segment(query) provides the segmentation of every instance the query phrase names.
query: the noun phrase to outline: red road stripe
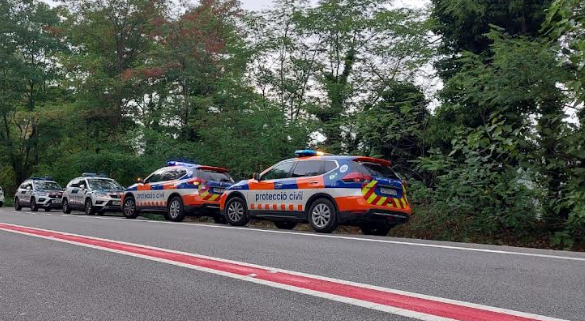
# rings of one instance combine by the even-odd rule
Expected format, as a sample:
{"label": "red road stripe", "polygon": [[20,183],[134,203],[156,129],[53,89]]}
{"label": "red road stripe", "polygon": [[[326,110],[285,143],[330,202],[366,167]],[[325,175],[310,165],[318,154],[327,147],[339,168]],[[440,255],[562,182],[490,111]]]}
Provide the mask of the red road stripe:
{"label": "red road stripe", "polygon": [[246,276],[254,274],[257,279],[343,297],[350,298],[396,308],[417,312],[429,315],[463,321],[538,321],[538,319],[513,315],[503,312],[496,312],[488,310],[435,300],[388,292],[350,284],[321,279],[316,277],[307,276],[278,271],[272,271],[268,268],[255,267],[229,262],[166,251],[162,249],[155,249],[134,245],[120,243],[113,241],[96,239],[89,237],[72,235],[5,224],[0,223],[0,229],[24,233],[59,240],[94,246],[130,254],[135,254],[179,263],[237,275]]}

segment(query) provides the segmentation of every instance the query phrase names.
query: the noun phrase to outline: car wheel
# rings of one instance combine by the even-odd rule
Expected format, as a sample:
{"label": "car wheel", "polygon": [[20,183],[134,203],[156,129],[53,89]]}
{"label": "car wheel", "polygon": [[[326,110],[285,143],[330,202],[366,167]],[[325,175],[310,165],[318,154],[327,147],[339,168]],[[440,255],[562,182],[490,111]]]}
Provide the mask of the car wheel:
{"label": "car wheel", "polygon": [[245,202],[242,198],[238,197],[234,197],[227,202],[225,211],[226,213],[226,219],[229,224],[233,226],[243,226],[247,224],[250,220],[247,212],[247,207]]}
{"label": "car wheel", "polygon": [[71,212],[71,207],[70,209],[68,201],[67,199],[63,199],[62,204],[62,209],[63,213],[68,214],[72,213]]}
{"label": "car wheel", "polygon": [[137,209],[135,199],[132,197],[126,197],[123,204],[122,209],[123,214],[126,218],[130,219],[134,219],[139,216],[138,215],[139,213]]}
{"label": "car wheel", "polygon": [[389,225],[363,225],[359,227],[364,235],[365,235],[386,236],[393,226]]}
{"label": "car wheel", "polygon": [[15,198],[14,205],[16,211],[20,211],[22,210],[22,206],[21,206],[19,198]]}
{"label": "car wheel", "polygon": [[220,224],[226,224],[227,222],[225,218],[220,214],[218,214],[214,216],[213,215],[212,219],[215,223]]}
{"label": "car wheel", "polygon": [[4,206],[3,205],[3,202],[0,202],[0,207]]}
{"label": "car wheel", "polygon": [[337,218],[337,212],[335,207],[331,201],[323,198],[314,201],[309,210],[308,220],[314,231],[321,233],[330,233],[336,229],[338,225]]}
{"label": "car wheel", "polygon": [[274,223],[277,228],[282,229],[288,229],[288,230],[292,229],[297,226],[297,224],[296,222],[284,221],[275,221]]}
{"label": "car wheel", "polygon": [[86,198],[84,210],[86,215],[94,215],[95,213],[91,199],[88,198],[87,200]]}
{"label": "car wheel", "polygon": [[179,222],[183,221],[185,216],[183,202],[182,203],[182,198],[178,196],[174,196],[169,202],[167,208],[167,213],[168,219],[175,222]]}
{"label": "car wheel", "polygon": [[38,211],[38,208],[39,210],[37,203],[36,205],[36,201],[35,198],[32,198],[30,202],[31,202],[30,208],[32,212],[34,212]]}

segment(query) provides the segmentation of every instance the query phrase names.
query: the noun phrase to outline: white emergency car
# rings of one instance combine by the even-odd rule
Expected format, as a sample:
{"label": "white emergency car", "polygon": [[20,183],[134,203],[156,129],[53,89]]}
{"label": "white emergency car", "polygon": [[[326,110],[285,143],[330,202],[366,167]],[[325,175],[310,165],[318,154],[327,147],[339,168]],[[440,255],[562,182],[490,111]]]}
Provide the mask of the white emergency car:
{"label": "white emergency car", "polygon": [[31,177],[22,183],[17,190],[14,199],[15,210],[19,211],[24,207],[30,207],[31,211],[38,211],[39,208],[43,208],[47,212],[52,209],[61,207],[61,201],[63,190],[61,186],[51,178],[47,177]]}
{"label": "white emergency car", "polygon": [[96,214],[101,215],[107,212],[117,212],[121,211],[121,199],[124,188],[119,183],[112,179],[92,173],[83,173],[81,177],[75,178],[68,183],[63,195],[62,204],[62,209],[64,213],[69,214],[73,210],[82,210],[88,215]]}

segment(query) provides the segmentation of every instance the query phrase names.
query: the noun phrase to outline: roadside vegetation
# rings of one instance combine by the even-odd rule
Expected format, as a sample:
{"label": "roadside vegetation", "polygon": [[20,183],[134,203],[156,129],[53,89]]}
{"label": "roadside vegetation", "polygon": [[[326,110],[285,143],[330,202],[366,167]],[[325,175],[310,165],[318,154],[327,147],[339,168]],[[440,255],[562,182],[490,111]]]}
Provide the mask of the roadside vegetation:
{"label": "roadside vegetation", "polygon": [[302,148],[317,148],[332,153],[357,154],[389,159],[409,183],[409,195],[416,211],[412,222],[393,231],[392,235],[433,239],[573,249],[585,248],[585,71],[585,2],[578,0],[432,0],[426,9],[398,8],[386,0],[320,0],[315,7],[305,0],[277,0],[272,8],[261,12],[244,11],[236,0],[204,0],[183,5],[167,0],[65,0],[52,7],[38,0],[0,0],[0,183],[9,196],[27,176],[48,175],[63,183],[85,171],[103,172],[127,185],[174,158],[231,168],[234,178],[246,178]]}

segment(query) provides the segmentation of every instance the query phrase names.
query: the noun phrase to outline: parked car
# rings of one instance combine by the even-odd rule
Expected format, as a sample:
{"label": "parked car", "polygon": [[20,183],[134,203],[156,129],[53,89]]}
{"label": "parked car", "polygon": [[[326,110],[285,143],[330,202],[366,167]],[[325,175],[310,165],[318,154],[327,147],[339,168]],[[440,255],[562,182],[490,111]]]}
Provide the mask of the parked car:
{"label": "parked car", "polygon": [[167,166],[157,170],[144,180],[138,178],[138,182],[125,190],[123,198],[123,213],[126,218],[135,219],[140,213],[146,211],[163,213],[167,220],[176,221],[182,221],[186,215],[203,215],[210,216],[217,222],[222,222],[219,212],[219,199],[226,189],[234,182],[227,169],[184,162],[170,161]]}
{"label": "parked car", "polygon": [[4,192],[1,186],[0,187],[0,207],[2,207],[5,201],[5,197]]}
{"label": "parked car", "polygon": [[52,209],[59,208],[61,207],[61,202],[63,191],[62,187],[50,177],[31,177],[23,182],[18,188],[14,197],[14,205],[16,210],[19,211],[24,207],[30,207],[31,211],[37,211],[41,208],[48,212]]}
{"label": "parked car", "polygon": [[406,194],[404,181],[391,169],[389,161],[369,157],[328,155],[310,150],[296,151],[297,157],[279,162],[260,174],[255,174],[252,179],[234,184],[221,197],[220,208],[228,223],[235,226],[245,226],[251,218],[259,218],[273,221],[278,228],[292,229],[300,222],[308,222],[315,231],[325,233],[333,232],[340,224],[360,226],[364,234],[377,235],[386,235],[392,227],[408,221],[412,213]]}
{"label": "parked car", "polygon": [[73,210],[83,210],[88,215],[92,215],[96,214],[102,215],[106,212],[117,212],[121,211],[121,199],[124,189],[119,183],[112,179],[107,177],[98,175],[94,173],[83,173],[81,177],[77,177],[69,182],[63,195],[62,204],[62,209],[64,213],[69,214]]}

